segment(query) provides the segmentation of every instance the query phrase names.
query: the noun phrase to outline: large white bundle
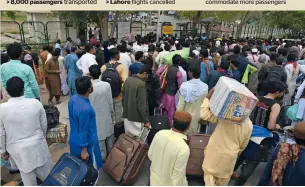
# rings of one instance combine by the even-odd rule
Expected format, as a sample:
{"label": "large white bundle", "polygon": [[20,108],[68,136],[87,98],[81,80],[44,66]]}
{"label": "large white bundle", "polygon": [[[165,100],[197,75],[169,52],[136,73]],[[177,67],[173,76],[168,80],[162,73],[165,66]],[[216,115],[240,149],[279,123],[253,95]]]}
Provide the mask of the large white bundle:
{"label": "large white bundle", "polygon": [[210,103],[210,108],[212,113],[220,119],[224,119],[231,120],[237,122],[241,122],[245,120],[250,114],[258,101],[257,97],[247,88],[242,84],[235,80],[224,76],[222,76],[217,83],[215,87],[215,90],[211,98]]}

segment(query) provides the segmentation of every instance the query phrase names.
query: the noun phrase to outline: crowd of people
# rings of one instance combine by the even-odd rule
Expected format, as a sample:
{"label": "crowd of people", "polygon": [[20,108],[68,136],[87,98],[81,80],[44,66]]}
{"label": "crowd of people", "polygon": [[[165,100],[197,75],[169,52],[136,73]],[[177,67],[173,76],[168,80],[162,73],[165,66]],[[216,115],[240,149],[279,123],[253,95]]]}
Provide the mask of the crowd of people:
{"label": "crowd of people", "polygon": [[[149,36],[136,36],[136,42],[117,41],[113,39],[102,43],[94,39],[93,34],[88,42],[74,42],[70,37],[64,46],[59,39],[55,46],[44,46],[40,53],[27,49],[17,43],[8,44],[6,53],[1,54],[0,76],[1,80],[0,130],[1,142],[0,148],[2,159],[15,163],[20,172],[24,185],[37,185],[36,176],[44,179],[52,169],[52,163],[46,140],[47,122],[41,99],[39,85],[44,82],[49,93],[48,105],[61,104],[61,96],[69,91],[70,97],[68,105],[70,130],[69,135],[70,154],[99,169],[102,167],[115,142],[114,131],[117,124],[124,123],[125,134],[136,139],[140,139],[143,128],[153,128],[148,117],[154,115],[156,109],[162,109],[162,115],[168,117],[173,127],[169,130],[163,130],[157,133],[150,146],[148,156],[151,161],[150,172],[150,185],[176,186],[187,185],[186,168],[190,153],[186,140],[191,134],[208,132],[211,136],[204,153],[203,168],[205,185],[210,186],[228,185],[229,181],[234,177],[236,186],[244,185],[260,163],[265,160],[267,165],[258,185],[304,185],[305,169],[305,62],[305,41],[294,42],[283,39],[235,39],[231,38],[213,39],[202,38],[201,42],[196,42],[186,37],[178,38],[171,36],[162,36],[159,43]],[[221,76],[232,78],[244,85],[257,96],[259,101],[248,119],[239,126],[228,120],[219,119],[210,111],[210,100],[215,90],[214,88]],[[247,154],[253,126],[259,126],[270,132],[281,131],[284,127],[291,126],[293,134],[291,146],[272,137],[263,142],[252,158]],[[286,110],[297,103],[296,119],[287,121]],[[240,176],[234,172],[241,166]],[[205,130],[209,126],[210,131]]]}

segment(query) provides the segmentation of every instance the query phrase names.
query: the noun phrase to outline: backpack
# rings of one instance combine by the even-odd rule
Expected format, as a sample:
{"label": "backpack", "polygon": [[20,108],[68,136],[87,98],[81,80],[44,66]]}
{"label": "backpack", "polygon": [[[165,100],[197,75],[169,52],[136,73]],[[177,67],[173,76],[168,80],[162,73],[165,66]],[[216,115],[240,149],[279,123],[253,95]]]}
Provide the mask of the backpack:
{"label": "backpack", "polygon": [[60,123],[59,122],[60,113],[57,107],[50,105],[45,105],[43,106],[44,108],[46,113],[47,123],[47,128],[49,129],[53,128]]}
{"label": "backpack", "polygon": [[279,68],[277,68],[271,67],[267,69],[267,73],[264,79],[266,82],[270,82],[281,81],[282,77],[282,73]]}
{"label": "backpack", "polygon": [[108,82],[110,84],[112,92],[112,97],[114,98],[118,96],[121,92],[122,86],[122,82],[120,78],[119,74],[116,68],[117,68],[118,64],[119,65],[121,64],[117,62],[115,64],[111,64],[109,63],[105,64],[106,66],[106,70],[103,74],[102,77],[102,81]]}

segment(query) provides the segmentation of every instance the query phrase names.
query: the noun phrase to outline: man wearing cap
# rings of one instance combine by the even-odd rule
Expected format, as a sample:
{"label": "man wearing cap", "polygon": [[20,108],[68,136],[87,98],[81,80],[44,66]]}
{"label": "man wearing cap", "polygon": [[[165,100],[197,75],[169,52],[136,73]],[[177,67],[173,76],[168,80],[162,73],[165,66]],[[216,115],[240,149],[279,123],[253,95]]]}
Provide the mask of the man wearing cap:
{"label": "man wearing cap", "polygon": [[258,63],[259,56],[258,53],[258,49],[256,48],[254,48],[251,50],[252,54],[253,62],[256,63]]}
{"label": "man wearing cap", "polygon": [[145,65],[142,66],[137,74],[126,79],[122,92],[122,97],[123,113],[122,117],[124,120],[125,134],[131,137],[137,138],[141,137],[141,132],[143,129],[143,127],[151,128],[148,116],[149,116],[148,110],[147,91],[145,82],[147,79],[147,74],[151,71],[151,67]]}
{"label": "man wearing cap", "polygon": [[[294,136],[296,144],[290,145],[288,143],[284,143],[277,147],[273,154],[269,159],[264,172],[259,181],[258,186],[280,185],[283,186],[304,186],[305,184],[305,152],[305,123],[304,121],[297,124],[294,129]],[[275,168],[283,168],[283,172],[278,172]],[[288,162],[284,162],[280,159],[284,159],[282,158],[288,159]]]}
{"label": "man wearing cap", "polygon": [[188,146],[185,141],[188,138],[183,134],[189,129],[192,118],[191,114],[187,112],[177,111],[174,116],[173,126],[171,130],[163,130],[158,132],[155,136],[149,149],[148,156],[151,161],[150,174],[150,186],[187,186],[188,184],[186,177],[186,168],[190,153],[190,150]]}

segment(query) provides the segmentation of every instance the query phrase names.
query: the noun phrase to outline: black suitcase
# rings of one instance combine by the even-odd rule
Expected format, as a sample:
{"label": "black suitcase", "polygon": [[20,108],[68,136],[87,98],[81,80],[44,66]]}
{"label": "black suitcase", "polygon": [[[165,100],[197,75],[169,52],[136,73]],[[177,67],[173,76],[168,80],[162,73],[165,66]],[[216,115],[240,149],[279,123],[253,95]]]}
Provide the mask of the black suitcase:
{"label": "black suitcase", "polygon": [[152,127],[149,133],[147,138],[147,142],[149,145],[151,144],[153,139],[157,132],[161,131],[159,130],[171,129],[171,126],[169,118],[165,116],[162,116],[162,109],[160,109],[160,113],[158,114],[156,114],[156,108],[154,111],[154,116],[150,116],[149,119]]}

